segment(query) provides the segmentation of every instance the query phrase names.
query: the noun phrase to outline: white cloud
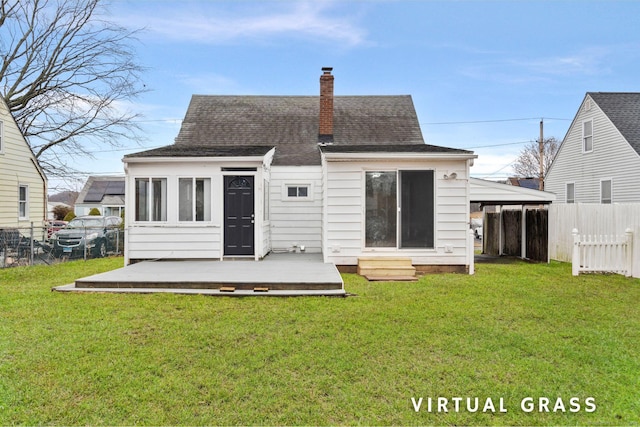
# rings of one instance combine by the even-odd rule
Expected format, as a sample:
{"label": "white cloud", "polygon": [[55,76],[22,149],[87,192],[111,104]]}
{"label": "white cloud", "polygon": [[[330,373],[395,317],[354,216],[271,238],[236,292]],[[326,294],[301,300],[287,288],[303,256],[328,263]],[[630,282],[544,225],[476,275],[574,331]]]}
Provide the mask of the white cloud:
{"label": "white cloud", "polygon": [[530,70],[536,73],[554,75],[570,76],[573,75],[589,75],[598,74],[608,70],[607,59],[610,54],[608,49],[594,47],[577,52],[561,56],[544,57],[529,61],[509,61],[514,66]]}
{"label": "white cloud", "polygon": [[460,73],[473,79],[520,85],[536,83],[549,83],[560,77],[567,77],[602,75],[609,73],[611,69],[610,59],[615,48],[597,47],[592,47],[563,55],[547,56],[542,56],[531,59],[527,58],[512,57],[508,58],[503,57],[467,66]]}
{"label": "white cloud", "polygon": [[354,22],[350,17],[333,10],[334,2],[289,2],[269,3],[262,7],[260,3],[252,5],[253,9],[249,9],[248,5],[239,1],[240,8],[235,8],[233,13],[216,8],[216,3],[185,4],[192,7],[187,7],[180,2],[180,8],[171,7],[171,3],[154,3],[154,11],[143,11],[135,10],[123,14],[116,19],[123,25],[134,28],[145,27],[148,33],[155,37],[159,36],[168,39],[210,44],[232,43],[244,39],[260,40],[281,35],[292,35],[312,38],[319,41],[329,40],[340,43],[344,46],[356,46],[366,42],[366,32]]}

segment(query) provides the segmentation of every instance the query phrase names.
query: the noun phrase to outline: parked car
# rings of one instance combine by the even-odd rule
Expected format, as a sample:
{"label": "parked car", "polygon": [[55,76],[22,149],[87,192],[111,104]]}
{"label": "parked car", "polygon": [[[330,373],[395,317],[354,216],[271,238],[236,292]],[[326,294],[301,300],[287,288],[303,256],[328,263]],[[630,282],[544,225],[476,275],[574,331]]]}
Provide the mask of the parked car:
{"label": "parked car", "polygon": [[86,254],[98,257],[104,257],[110,251],[117,251],[120,230],[121,218],[116,216],[81,216],[75,218],[67,224],[65,228],[52,235],[54,255],[58,257],[63,256],[84,256],[86,245]]}
{"label": "parked car", "polygon": [[46,227],[47,239],[51,239],[52,236],[63,228],[67,225],[67,221],[57,220],[48,220],[46,223]]}
{"label": "parked car", "polygon": [[476,240],[477,239],[482,239],[483,237],[483,228],[484,227],[480,226],[476,228],[475,228],[474,232]]}

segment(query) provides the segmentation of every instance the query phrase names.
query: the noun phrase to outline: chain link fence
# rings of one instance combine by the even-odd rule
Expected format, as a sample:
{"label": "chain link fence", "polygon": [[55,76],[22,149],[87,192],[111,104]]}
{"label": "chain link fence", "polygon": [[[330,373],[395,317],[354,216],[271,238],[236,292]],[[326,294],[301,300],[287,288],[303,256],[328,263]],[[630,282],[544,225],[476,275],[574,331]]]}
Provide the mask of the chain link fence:
{"label": "chain link fence", "polygon": [[35,226],[33,224],[29,227],[0,227],[0,268],[35,265],[40,264],[51,264],[70,260],[95,258],[122,254],[124,249],[124,230],[119,226],[97,227],[78,227],[71,229],[61,229],[49,226]]}

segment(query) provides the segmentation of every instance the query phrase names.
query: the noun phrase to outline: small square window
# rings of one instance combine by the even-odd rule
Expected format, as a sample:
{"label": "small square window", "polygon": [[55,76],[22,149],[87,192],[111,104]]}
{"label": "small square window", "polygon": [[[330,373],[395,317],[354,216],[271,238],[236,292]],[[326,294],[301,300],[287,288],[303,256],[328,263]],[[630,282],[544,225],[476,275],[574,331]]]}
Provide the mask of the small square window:
{"label": "small square window", "polygon": [[299,184],[291,185],[287,184],[284,188],[283,193],[285,199],[290,200],[310,200],[312,195],[311,186],[310,184]]}

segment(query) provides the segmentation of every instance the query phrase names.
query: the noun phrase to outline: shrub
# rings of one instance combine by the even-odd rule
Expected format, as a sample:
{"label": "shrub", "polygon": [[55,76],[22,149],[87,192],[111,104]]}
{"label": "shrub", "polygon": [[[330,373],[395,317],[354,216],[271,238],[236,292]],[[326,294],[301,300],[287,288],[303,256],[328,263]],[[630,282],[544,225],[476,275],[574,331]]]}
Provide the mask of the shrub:
{"label": "shrub", "polygon": [[95,216],[100,216],[101,214],[100,210],[99,209],[94,207],[89,211],[88,215]]}
{"label": "shrub", "polygon": [[75,213],[71,210],[64,216],[63,220],[68,222],[72,220],[76,217]]}
{"label": "shrub", "polygon": [[53,215],[56,220],[64,220],[64,219],[68,213],[73,211],[71,207],[63,205],[56,205],[52,210]]}

